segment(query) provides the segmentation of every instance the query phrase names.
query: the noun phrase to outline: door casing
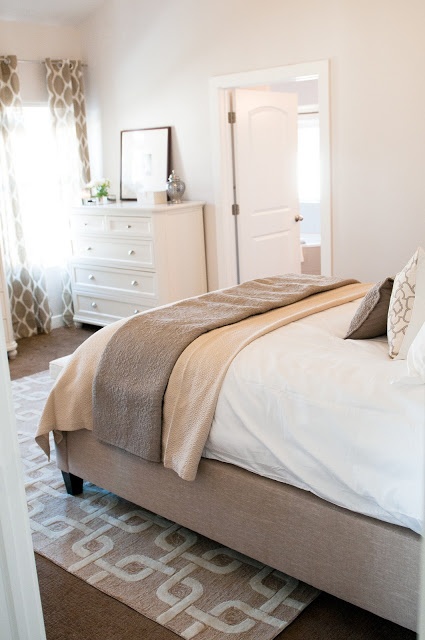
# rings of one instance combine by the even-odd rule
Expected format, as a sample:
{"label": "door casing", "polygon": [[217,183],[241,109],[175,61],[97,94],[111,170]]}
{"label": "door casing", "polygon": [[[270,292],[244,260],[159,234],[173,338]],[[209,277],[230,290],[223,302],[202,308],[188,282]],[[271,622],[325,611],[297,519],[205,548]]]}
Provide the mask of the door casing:
{"label": "door casing", "polygon": [[321,221],[321,274],[332,275],[331,180],[330,175],[330,111],[329,88],[329,60],[318,61],[219,76],[210,79],[210,95],[212,155],[215,203],[215,216],[217,252],[218,287],[223,288],[237,283],[237,278],[234,217],[231,212],[233,200],[232,166],[230,130],[227,117],[227,108],[226,91],[232,88],[279,84],[283,82],[317,79],[318,87],[319,121],[320,131],[321,187],[320,217]]}

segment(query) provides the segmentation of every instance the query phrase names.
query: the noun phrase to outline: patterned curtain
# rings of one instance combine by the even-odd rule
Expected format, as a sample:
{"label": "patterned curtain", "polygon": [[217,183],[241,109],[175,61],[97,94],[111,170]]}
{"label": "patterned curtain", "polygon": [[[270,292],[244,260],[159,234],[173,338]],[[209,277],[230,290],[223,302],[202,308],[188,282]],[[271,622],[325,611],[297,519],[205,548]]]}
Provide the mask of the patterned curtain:
{"label": "patterned curtain", "polygon": [[20,211],[19,192],[20,177],[19,172],[19,159],[22,154],[23,122],[23,115],[19,80],[17,72],[17,56],[0,56],[0,207],[1,247],[8,285],[11,307],[13,329],[15,339],[32,336],[38,333],[49,333],[51,329],[51,314],[48,302],[44,273],[41,267],[28,264],[24,233]]}
{"label": "patterned curtain", "polygon": [[[52,60],[48,57],[45,61],[47,76],[47,85],[49,97],[49,104],[52,117],[53,128],[57,146],[58,172],[56,177],[61,187],[60,191],[64,200],[63,204],[66,208],[80,200],[81,190],[90,180],[90,168],[88,147],[86,114],[83,81],[82,62],[73,60]],[[66,324],[72,324],[73,310],[69,272],[63,271],[63,301],[65,310],[63,316]]]}

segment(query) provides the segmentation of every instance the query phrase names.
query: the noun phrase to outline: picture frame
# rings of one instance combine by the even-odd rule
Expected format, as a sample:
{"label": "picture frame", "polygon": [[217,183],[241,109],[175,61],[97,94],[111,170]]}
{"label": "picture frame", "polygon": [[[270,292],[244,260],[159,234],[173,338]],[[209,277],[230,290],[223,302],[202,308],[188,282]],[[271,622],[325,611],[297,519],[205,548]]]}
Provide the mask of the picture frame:
{"label": "picture frame", "polygon": [[121,131],[121,142],[120,191],[120,200],[137,200],[137,193],[145,192],[166,191],[168,177],[170,173],[171,153],[171,126]]}

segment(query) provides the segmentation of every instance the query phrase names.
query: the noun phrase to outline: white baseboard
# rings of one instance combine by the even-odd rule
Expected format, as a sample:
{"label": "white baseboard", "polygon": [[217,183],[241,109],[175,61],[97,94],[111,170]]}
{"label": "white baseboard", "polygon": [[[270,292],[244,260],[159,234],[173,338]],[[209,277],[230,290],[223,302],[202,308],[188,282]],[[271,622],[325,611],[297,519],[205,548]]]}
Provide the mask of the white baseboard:
{"label": "white baseboard", "polygon": [[61,315],[56,315],[51,317],[52,326],[51,324],[52,329],[56,329],[65,326],[65,324]]}

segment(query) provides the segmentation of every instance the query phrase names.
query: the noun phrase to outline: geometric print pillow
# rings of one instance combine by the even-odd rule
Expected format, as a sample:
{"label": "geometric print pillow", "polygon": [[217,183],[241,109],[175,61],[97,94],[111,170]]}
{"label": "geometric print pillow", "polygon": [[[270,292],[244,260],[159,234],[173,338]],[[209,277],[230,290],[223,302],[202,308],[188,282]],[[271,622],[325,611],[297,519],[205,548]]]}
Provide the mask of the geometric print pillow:
{"label": "geometric print pillow", "polygon": [[397,356],[399,352],[408,326],[411,319],[415,296],[416,275],[420,248],[418,249],[405,266],[401,272],[396,275],[393,286],[388,313],[387,326],[387,331],[389,350],[389,355],[393,358]]}
{"label": "geometric print pillow", "polygon": [[418,259],[416,271],[415,292],[414,304],[410,320],[404,336],[403,341],[396,359],[406,359],[411,345],[425,322],[425,252],[422,248],[418,248]]}

